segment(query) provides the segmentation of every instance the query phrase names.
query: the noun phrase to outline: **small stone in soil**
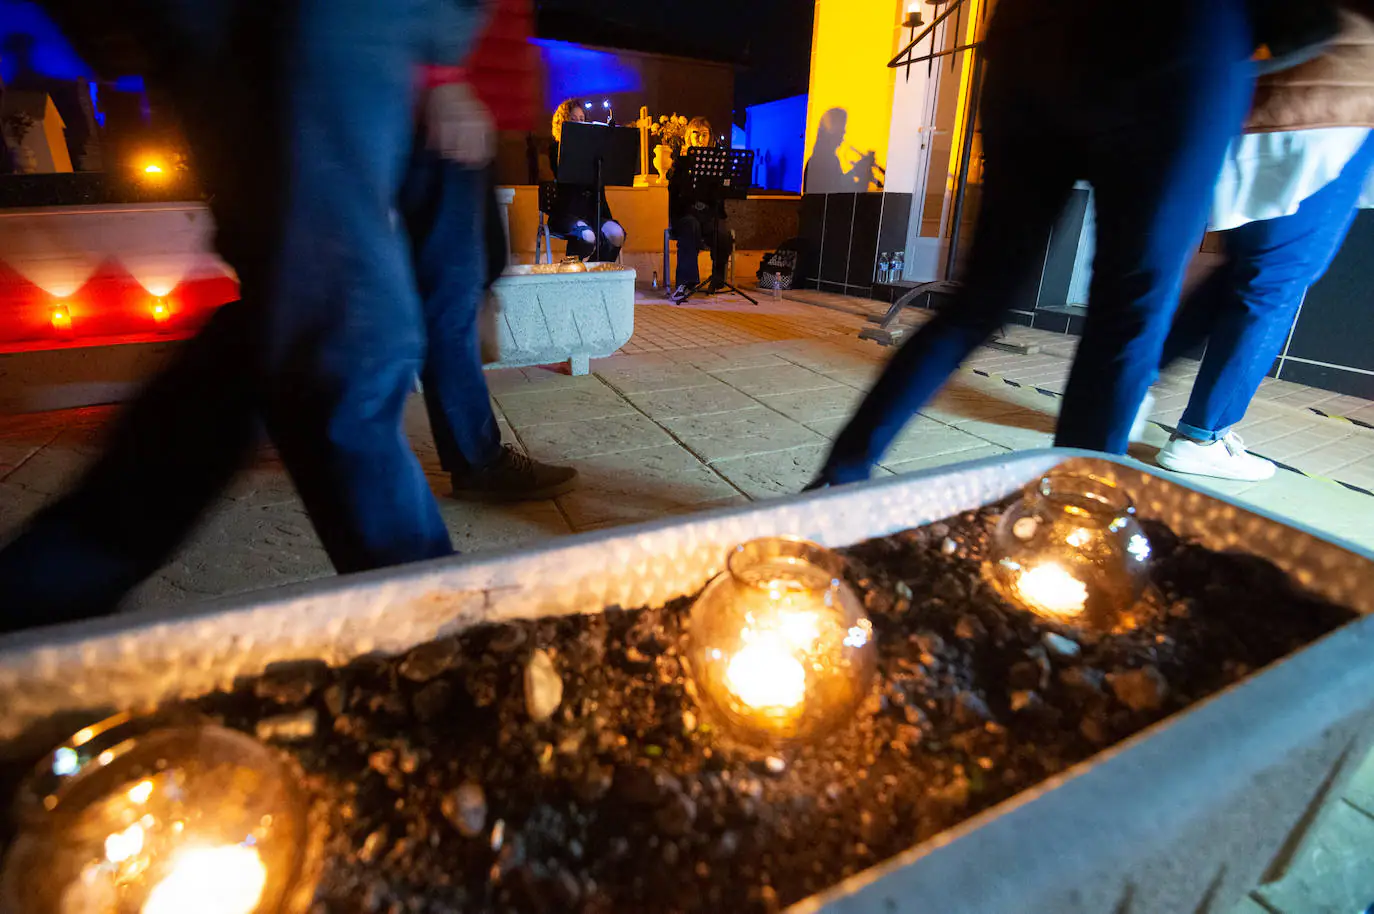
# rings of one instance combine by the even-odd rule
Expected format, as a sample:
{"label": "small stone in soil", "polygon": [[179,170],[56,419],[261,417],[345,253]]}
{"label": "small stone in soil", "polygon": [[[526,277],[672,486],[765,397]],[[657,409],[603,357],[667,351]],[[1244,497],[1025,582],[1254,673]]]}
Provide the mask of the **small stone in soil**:
{"label": "small stone in soil", "polygon": [[1108,674],[1107,680],[1113,692],[1120,701],[1133,711],[1149,711],[1158,710],[1163,704],[1168,691],[1168,683],[1160,671],[1151,665],[1121,673]]}
{"label": "small stone in soil", "polygon": [[398,671],[403,678],[418,683],[427,682],[454,668],[460,659],[459,643],[451,637],[416,647],[408,653],[402,661]]}
{"label": "small stone in soil", "polygon": [[535,650],[525,666],[524,681],[526,708],[531,718],[537,722],[547,721],[562,703],[563,683],[549,655],[544,650]]}
{"label": "small stone in soil", "polygon": [[475,837],[484,830],[487,814],[487,805],[484,791],[479,784],[467,782],[445,796],[441,802],[441,811],[445,818],[465,837]]}
{"label": "small stone in soil", "polygon": [[787,766],[785,761],[781,758],[776,756],[769,756],[765,761],[765,768],[772,774],[779,775],[785,772]]}
{"label": "small stone in soil", "polygon": [[947,537],[943,542],[941,546],[941,553],[945,556],[953,556],[958,550],[958,544],[952,539]]}
{"label": "small stone in soil", "polygon": [[1072,659],[1078,657],[1082,650],[1078,643],[1068,638],[1053,632],[1046,632],[1042,639],[1045,646],[1054,656],[1064,659]]}
{"label": "small stone in soil", "polygon": [[261,720],[256,725],[255,732],[258,739],[265,742],[291,742],[307,740],[313,737],[317,731],[318,715],[313,708],[290,714],[279,715]]}

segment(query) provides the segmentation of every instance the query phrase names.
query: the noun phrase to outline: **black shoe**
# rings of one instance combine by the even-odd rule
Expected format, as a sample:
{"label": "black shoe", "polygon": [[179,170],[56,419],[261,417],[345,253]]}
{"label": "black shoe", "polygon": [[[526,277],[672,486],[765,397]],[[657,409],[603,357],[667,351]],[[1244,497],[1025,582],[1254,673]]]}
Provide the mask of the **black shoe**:
{"label": "black shoe", "polygon": [[669,297],[670,301],[679,304],[686,300],[692,294],[693,288],[685,284],[679,284]]}
{"label": "black shoe", "polygon": [[728,290],[727,284],[723,279],[719,279],[712,277],[709,283],[707,291],[707,295],[715,295]]}
{"label": "black shoe", "polygon": [[510,445],[504,445],[500,457],[490,465],[480,470],[462,475],[456,474],[451,475],[454,499],[494,502],[510,502],[544,500],[569,492],[576,483],[578,472],[574,468],[545,464],[535,460]]}

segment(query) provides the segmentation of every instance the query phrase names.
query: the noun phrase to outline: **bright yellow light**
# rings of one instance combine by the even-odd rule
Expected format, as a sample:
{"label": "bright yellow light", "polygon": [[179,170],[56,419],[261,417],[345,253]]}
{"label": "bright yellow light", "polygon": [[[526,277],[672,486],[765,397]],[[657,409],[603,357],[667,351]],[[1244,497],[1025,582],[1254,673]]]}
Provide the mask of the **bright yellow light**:
{"label": "bright yellow light", "polygon": [[1019,595],[1028,607],[1039,614],[1056,618],[1073,618],[1085,612],[1088,595],[1087,586],[1056,563],[1045,563],[1022,572],[1015,585]]}
{"label": "bright yellow light", "polygon": [[70,313],[67,307],[59,305],[53,308],[51,314],[51,322],[53,327],[58,330],[66,330],[71,328],[71,318]]}
{"label": "bright yellow light", "polygon": [[109,835],[105,841],[105,851],[106,859],[111,863],[118,864],[123,863],[139,854],[143,850],[145,836],[144,829],[138,824],[133,824],[123,831]]}
{"label": "bright yellow light", "polygon": [[142,805],[147,802],[153,790],[153,783],[149,780],[144,780],[137,784],[128,791],[128,797],[130,801],[136,805]]}
{"label": "bright yellow light", "polygon": [[726,673],[725,680],[732,693],[745,705],[756,710],[789,710],[801,704],[806,695],[806,677],[803,665],[780,637],[763,637],[741,649],[730,661]]}
{"label": "bright yellow light", "polygon": [[1091,532],[1084,528],[1079,528],[1072,531],[1066,538],[1067,544],[1076,548],[1082,548],[1088,545],[1092,536]]}
{"label": "bright yellow light", "polygon": [[237,845],[188,849],[177,855],[167,876],[154,887],[142,909],[142,914],[251,914],[260,902],[266,883],[266,869],[256,849]]}
{"label": "bright yellow light", "polygon": [[[873,150],[877,166],[887,166],[896,72],[884,66],[897,50],[899,6],[891,0],[816,0],[804,155],[808,161],[817,152],[829,157],[838,154],[842,168],[851,169],[860,154]],[[837,151],[816,150],[822,119],[831,109],[842,109],[846,115],[844,136]]]}
{"label": "bright yellow light", "polygon": [[162,167],[156,164],[149,164],[144,167],[144,173],[151,175],[160,175],[164,173],[164,171]]}
{"label": "bright yellow light", "polygon": [[161,299],[157,299],[152,304],[150,309],[155,322],[162,323],[169,319],[171,312],[170,308],[165,301]]}

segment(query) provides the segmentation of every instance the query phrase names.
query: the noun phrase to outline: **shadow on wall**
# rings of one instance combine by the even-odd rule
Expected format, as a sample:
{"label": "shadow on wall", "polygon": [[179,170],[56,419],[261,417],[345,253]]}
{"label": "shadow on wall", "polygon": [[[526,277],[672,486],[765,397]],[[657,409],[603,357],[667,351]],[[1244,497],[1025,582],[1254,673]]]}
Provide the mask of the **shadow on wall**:
{"label": "shadow on wall", "polygon": [[804,189],[805,193],[851,193],[882,189],[885,172],[876,162],[876,152],[872,150],[864,153],[851,146],[845,147],[844,152],[859,156],[847,169],[840,157],[847,128],[848,112],[842,108],[831,108],[820,118],[815,144],[805,170]]}

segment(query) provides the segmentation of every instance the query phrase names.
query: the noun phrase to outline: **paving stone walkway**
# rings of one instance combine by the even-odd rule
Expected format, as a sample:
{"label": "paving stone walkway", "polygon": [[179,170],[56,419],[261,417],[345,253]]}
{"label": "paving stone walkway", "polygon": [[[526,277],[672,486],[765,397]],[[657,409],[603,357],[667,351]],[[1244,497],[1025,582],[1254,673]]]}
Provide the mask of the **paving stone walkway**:
{"label": "paving stone walkway", "polygon": [[[514,547],[553,537],[796,493],[814,476],[834,438],[891,351],[856,338],[874,304],[799,293],[808,303],[764,295],[757,307],[733,297],[692,301],[681,308],[647,296],[637,306],[635,336],[620,355],[593,363],[593,375],[578,378],[542,368],[493,371],[487,378],[504,437],[538,458],[574,464],[583,476],[577,490],[554,501],[508,506],[469,505],[449,500],[420,401],[410,403],[405,428],[434,486],[457,549],[466,553]],[[1312,408],[1362,421],[1374,418],[1374,404],[1279,382],[1267,383],[1241,430],[1256,451],[1296,468],[1257,486],[1217,482],[1206,487],[1367,548],[1374,548],[1374,499],[1319,476],[1374,490],[1374,429],[1320,416]],[[1016,327],[1006,339],[1035,350],[1027,356],[984,348],[914,420],[885,457],[879,473],[900,473],[1049,444],[1075,339]],[[163,606],[327,575],[331,570],[301,505],[273,452],[267,449],[212,508],[200,530],[172,562],[131,597],[128,608]],[[1374,894],[1374,767],[1372,760],[1330,815],[1291,876],[1255,895],[1241,914],[1358,913]],[[0,417],[0,541],[68,484],[98,447],[112,407]],[[1161,380],[1153,418],[1165,426],[1178,421],[1195,364]],[[1157,424],[1131,454],[1148,463],[1168,434]]]}

